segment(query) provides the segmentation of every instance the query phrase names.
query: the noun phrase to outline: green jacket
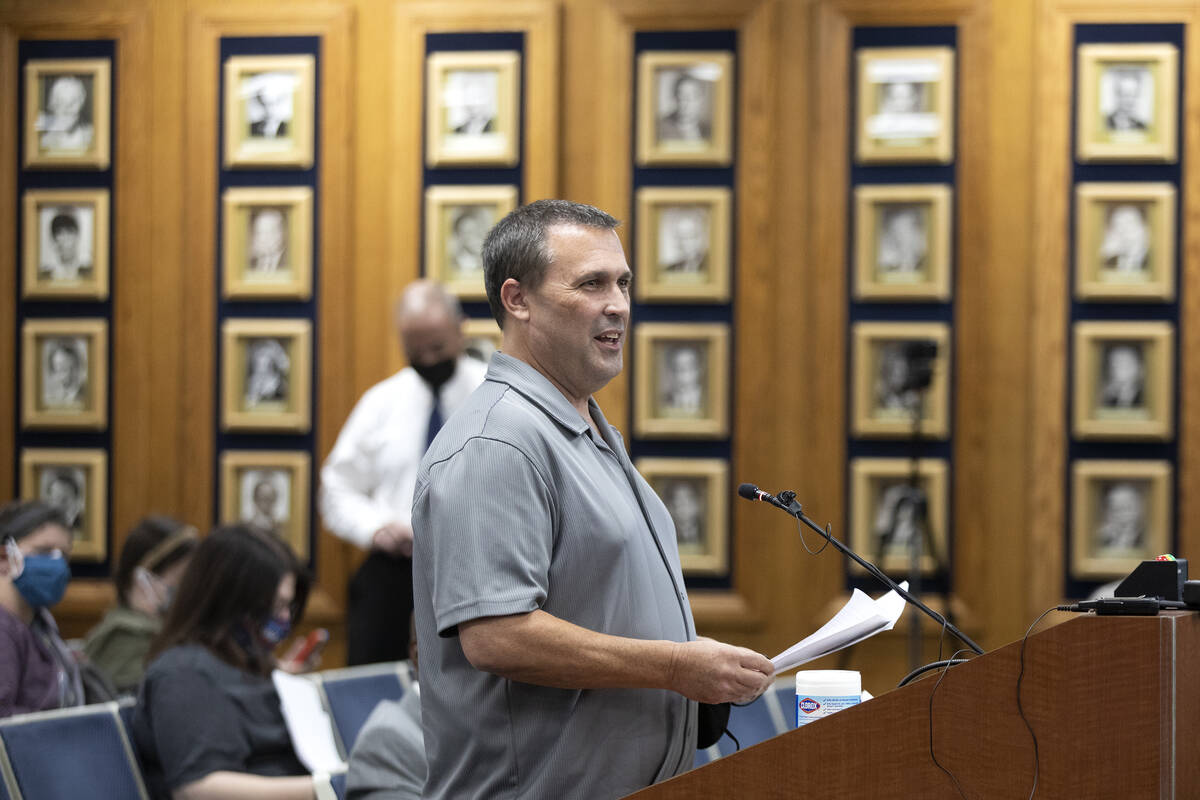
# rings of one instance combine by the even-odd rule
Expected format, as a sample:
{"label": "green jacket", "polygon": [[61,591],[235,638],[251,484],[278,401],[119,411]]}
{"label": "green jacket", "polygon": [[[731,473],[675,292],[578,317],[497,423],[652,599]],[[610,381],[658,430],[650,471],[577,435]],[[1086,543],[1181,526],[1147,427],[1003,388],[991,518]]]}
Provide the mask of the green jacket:
{"label": "green jacket", "polygon": [[161,621],[124,606],[113,607],[85,639],[84,652],[91,664],[109,678],[120,694],[135,693],[145,670],[145,661],[151,642],[161,629]]}

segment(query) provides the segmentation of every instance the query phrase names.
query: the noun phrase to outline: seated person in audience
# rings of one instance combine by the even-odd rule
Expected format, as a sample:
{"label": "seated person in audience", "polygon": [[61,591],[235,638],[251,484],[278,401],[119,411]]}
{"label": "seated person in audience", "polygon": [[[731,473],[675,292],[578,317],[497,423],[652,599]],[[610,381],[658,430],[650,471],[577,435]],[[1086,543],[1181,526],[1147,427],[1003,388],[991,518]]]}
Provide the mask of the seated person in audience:
{"label": "seated person in audience", "polygon": [[381,700],[367,720],[354,745],[349,759],[346,788],[346,800],[421,800],[427,772],[422,725],[419,686],[416,679],[418,662],[415,626],[410,618],[409,654],[411,674],[414,679],[410,690],[399,700]]}
{"label": "seated person in audience", "polygon": [[272,652],[302,616],[308,593],[308,576],[286,544],[277,538],[244,524],[218,527],[196,547],[158,637],[153,642],[131,727],[152,799],[261,798],[308,800],[315,797],[315,782],[295,754],[270,674],[276,664]]}
{"label": "seated person in audience", "polygon": [[71,577],[68,561],[73,539],[62,512],[42,501],[12,502],[0,509],[0,718],[16,714],[79,705],[84,701],[80,672],[73,656],[59,635],[55,622],[48,609],[59,602]]}
{"label": "seated person in audience", "polygon": [[122,548],[114,578],[118,602],[88,635],[83,651],[91,664],[106,676],[119,694],[135,693],[143,674],[151,642],[159,632],[188,561],[197,544],[196,530],[172,518],[164,516],[148,516],[139,522],[128,535]]}

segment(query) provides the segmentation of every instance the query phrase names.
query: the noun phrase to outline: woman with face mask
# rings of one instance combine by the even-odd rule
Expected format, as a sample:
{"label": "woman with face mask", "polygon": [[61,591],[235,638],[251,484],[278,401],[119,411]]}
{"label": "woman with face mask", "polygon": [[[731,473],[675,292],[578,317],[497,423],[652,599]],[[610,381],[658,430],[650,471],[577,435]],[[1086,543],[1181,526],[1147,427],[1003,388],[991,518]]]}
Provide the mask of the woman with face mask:
{"label": "woman with face mask", "polygon": [[133,737],[140,754],[151,798],[269,798],[308,800],[316,795],[313,781],[294,752],[270,674],[276,663],[272,652],[300,620],[308,593],[308,576],[286,545],[274,536],[243,524],[217,528],[195,548],[158,637],[153,641],[132,724]]}
{"label": "woman with face mask", "polygon": [[68,560],[73,539],[62,512],[42,501],[12,502],[0,509],[0,717],[82,704],[84,697],[80,674],[74,658],[60,636],[49,609],[61,600],[71,576]]}
{"label": "woman with face mask", "polygon": [[187,564],[197,545],[197,531],[193,528],[167,516],[148,516],[139,522],[126,537],[114,575],[117,603],[88,635],[83,649],[88,661],[106,677],[119,694],[134,694],[141,679],[152,640],[158,633]]}

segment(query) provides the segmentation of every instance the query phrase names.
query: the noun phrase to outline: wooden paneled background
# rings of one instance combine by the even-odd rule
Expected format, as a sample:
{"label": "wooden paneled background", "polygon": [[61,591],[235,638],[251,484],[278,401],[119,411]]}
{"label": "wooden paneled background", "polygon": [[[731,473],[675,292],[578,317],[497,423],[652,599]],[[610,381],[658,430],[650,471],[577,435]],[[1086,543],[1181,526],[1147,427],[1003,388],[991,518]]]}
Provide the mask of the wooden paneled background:
{"label": "wooden paneled background", "polygon": [[[7,0],[0,16],[0,383],[16,387],[17,48],[19,40],[115,38],[117,67],[112,400],[112,545],[146,511],[171,512],[204,528],[213,522],[218,48],[222,36],[321,36],[319,359],[315,456],[323,459],[359,393],[403,364],[389,321],[389,302],[420,270],[422,43],[426,32],[521,31],[526,35],[526,141],[522,166],[527,199],[552,195],[591,202],[625,219],[631,218],[633,46],[637,30],[735,29],[738,39],[735,409],[732,478],[797,492],[808,514],[845,535],[849,69],[852,31],[857,26],[957,26],[958,92],[954,476],[954,596],[948,600],[965,629],[988,649],[1019,637],[1040,611],[1064,599],[1066,404],[1072,24],[1086,22],[1175,22],[1187,25],[1183,74],[1200,75],[1200,2],[1175,0],[517,0],[513,2],[368,0],[217,2],[209,0]],[[846,592],[844,564],[831,548],[816,558],[805,553],[788,518],[763,506],[735,502],[732,591],[692,592],[701,632],[774,654],[820,624]],[[1200,335],[1192,321],[1200,311],[1199,171],[1188,158],[1200,126],[1199,87],[1188,79],[1184,101],[1181,330],[1177,552],[1200,551],[1200,503],[1192,495],[1200,446]],[[346,581],[360,555],[323,531],[317,545],[318,583],[309,622],[332,627],[336,638],[325,664],[339,664]],[[882,692],[908,670],[904,631],[862,645],[845,661]],[[113,598],[105,582],[76,580],[57,613],[68,635],[82,634]],[[15,397],[0,392],[0,491],[15,490]],[[627,374],[603,391],[601,401],[615,425],[629,429]],[[924,643],[931,659],[939,643],[930,625]]]}

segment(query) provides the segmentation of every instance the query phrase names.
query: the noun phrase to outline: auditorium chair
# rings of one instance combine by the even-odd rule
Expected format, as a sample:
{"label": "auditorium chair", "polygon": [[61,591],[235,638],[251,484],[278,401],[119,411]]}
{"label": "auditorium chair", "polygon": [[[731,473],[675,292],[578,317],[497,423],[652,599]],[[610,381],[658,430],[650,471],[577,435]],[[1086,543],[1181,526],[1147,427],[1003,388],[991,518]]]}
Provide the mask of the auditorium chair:
{"label": "auditorium chair", "polygon": [[318,682],[334,724],[334,728],[343,752],[348,757],[358,735],[376,704],[384,699],[399,700],[411,684],[407,661],[400,661],[358,666],[315,673],[309,676]]}
{"label": "auditorium chair", "polygon": [[3,796],[10,800],[50,800],[87,797],[91,800],[119,800],[146,799],[147,795],[133,750],[122,723],[118,703],[111,702],[75,708],[23,715],[0,722],[0,768],[7,786]]}

